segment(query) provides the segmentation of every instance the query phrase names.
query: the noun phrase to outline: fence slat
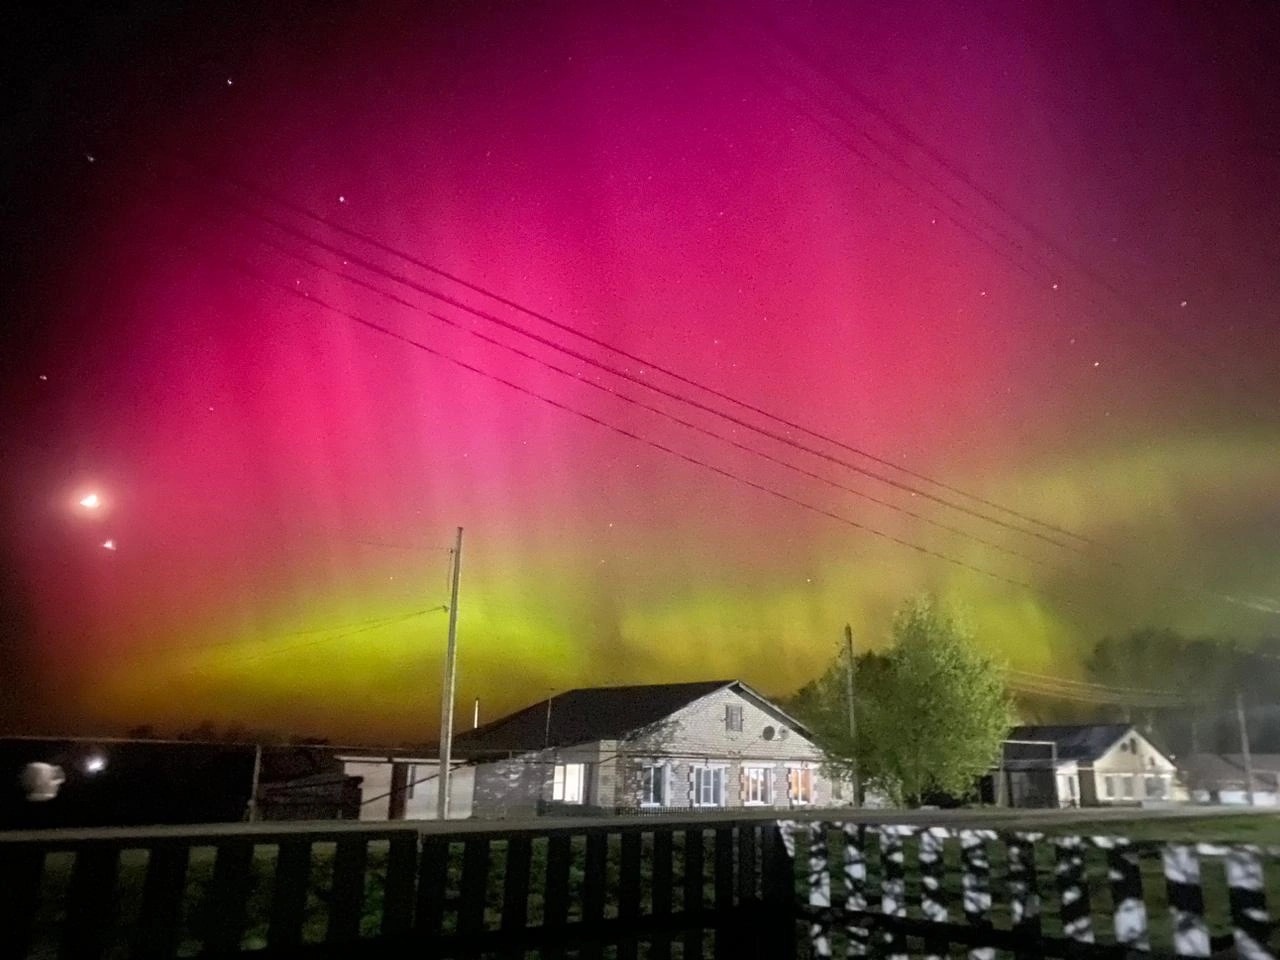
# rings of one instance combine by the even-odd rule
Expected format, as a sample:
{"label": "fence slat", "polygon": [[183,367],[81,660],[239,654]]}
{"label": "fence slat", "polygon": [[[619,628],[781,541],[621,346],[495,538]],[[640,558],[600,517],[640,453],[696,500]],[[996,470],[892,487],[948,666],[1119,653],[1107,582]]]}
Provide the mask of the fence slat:
{"label": "fence slat", "polygon": [[668,830],[654,832],[653,842],[652,891],[652,911],[655,916],[664,916],[670,914],[672,906],[673,864],[673,832]]}
{"label": "fence slat", "polygon": [[1205,917],[1199,859],[1193,846],[1183,844],[1168,844],[1163,848],[1162,855],[1169,907],[1173,923],[1173,944],[1175,954],[1182,956],[1210,956],[1209,934]]}
{"label": "fence slat", "polygon": [[746,905],[754,903],[758,898],[757,887],[756,824],[739,824],[737,835],[738,848],[737,855],[737,895],[739,904]]}
{"label": "fence slat", "polygon": [[[990,862],[986,841],[995,835],[989,831],[977,830],[960,830],[962,865],[962,887],[963,909],[969,927],[986,930],[993,927],[989,912],[991,907],[990,878]],[[969,951],[970,960],[993,960],[996,951],[990,947],[973,947]]]}
{"label": "fence slat", "polygon": [[[932,827],[922,831],[919,838],[918,858],[921,876],[921,910],[925,919],[938,924],[946,924],[950,919],[945,887],[945,842],[950,832],[944,828]],[[949,945],[944,935],[926,938],[925,949],[926,960],[947,956]]]}
{"label": "fence slat", "polygon": [[593,832],[587,836],[584,867],[583,908],[583,919],[587,922],[599,921],[603,916],[606,891],[608,835],[602,832]]}
{"label": "fence slat", "polygon": [[255,845],[250,836],[222,840],[218,843],[211,886],[206,903],[204,950],[208,952],[234,952],[239,949],[244,930]]}
{"label": "fence slat", "polygon": [[1094,943],[1092,924],[1090,892],[1084,857],[1085,849],[1083,840],[1079,837],[1059,837],[1054,842],[1056,856],[1055,875],[1060,907],[1060,916],[1064,937],[1083,943]]}
{"label": "fence slat", "polygon": [[1246,960],[1270,960],[1273,956],[1268,946],[1270,927],[1265,898],[1265,879],[1261,860],[1256,851],[1245,848],[1231,848],[1224,859],[1233,927],[1233,936],[1238,956]]}
{"label": "fence slat", "polygon": [[[622,833],[620,844],[618,910],[618,916],[626,929],[628,920],[633,923],[640,914],[641,876],[642,864],[641,835],[635,832]],[[617,960],[635,960],[638,955],[638,944],[635,936],[627,932],[619,940],[617,948]]]}
{"label": "fence slat", "polygon": [[530,872],[532,857],[532,843],[528,836],[517,836],[509,839],[507,843],[502,913],[500,925],[502,930],[511,931],[525,929],[528,918],[528,900],[530,884]]}
{"label": "fence slat", "polygon": [[118,877],[119,849],[113,846],[95,845],[82,847],[76,855],[67,897],[67,915],[71,922],[66,929],[59,957],[78,960],[101,956],[106,946],[108,933],[113,921]]}
{"label": "fence slat", "polygon": [[544,925],[551,927],[563,926],[566,921],[568,906],[569,876],[571,859],[571,837],[566,834],[560,834],[551,837],[548,842],[548,852],[545,885],[544,914]]}
{"label": "fence slat", "polygon": [[465,839],[458,911],[458,931],[463,934],[475,934],[485,929],[485,913],[487,889],[490,866],[490,838],[483,836],[469,836]]}
{"label": "fence slat", "polygon": [[21,846],[16,849],[4,851],[0,856],[0,896],[0,930],[5,931],[4,942],[0,943],[0,957],[25,958],[29,952],[35,917],[40,901],[45,852],[35,846]]}
{"label": "fence slat", "polygon": [[781,823],[765,825],[762,830],[761,843],[762,864],[761,869],[763,899],[765,904],[765,913],[771,920],[762,938],[764,947],[760,955],[779,960],[794,960],[797,951],[796,918],[795,862],[782,833],[788,826]]}
{"label": "fence slat", "polygon": [[368,842],[362,836],[339,841],[335,850],[330,907],[325,940],[330,943],[352,940],[359,936],[365,896],[365,877],[368,855]]}
{"label": "fence slat", "polygon": [[[673,864],[673,831],[662,829],[654,831],[651,876],[651,910],[654,917],[662,918],[671,915],[672,906]],[[650,941],[648,954],[651,960],[670,960],[672,938],[669,930],[656,932]]]}
{"label": "fence slat", "polygon": [[167,960],[175,955],[180,941],[183,902],[185,897],[190,850],[186,844],[166,844],[149,849],[138,927],[133,956],[137,958],[154,958]]}
{"label": "fence slat", "polygon": [[268,944],[273,947],[298,945],[301,941],[303,921],[309,886],[312,843],[308,840],[290,840],[279,844],[275,870],[272,900],[268,931]]}
{"label": "fence slat", "polygon": [[427,937],[438,936],[442,930],[445,902],[446,883],[449,869],[450,843],[447,837],[429,836],[424,839],[420,860],[417,889],[417,905],[415,913],[415,929]]}
{"label": "fence slat", "polygon": [[702,956],[702,931],[692,927],[703,910],[703,902],[705,875],[703,851],[703,829],[685,829],[683,837],[683,874],[682,878],[683,910],[687,923],[683,940],[683,960],[699,960]]}
{"label": "fence slat", "polygon": [[1149,950],[1149,926],[1147,910],[1143,897],[1143,886],[1138,852],[1126,840],[1109,838],[1105,841],[1116,943],[1144,950]]}
{"label": "fence slat", "polygon": [[[1038,888],[1035,842],[1042,838],[1040,834],[1019,834],[1010,838],[1008,844],[1008,886],[1010,898],[1011,928],[1014,933],[1030,942],[1038,941],[1042,935],[1041,904]],[[1032,960],[1036,955],[1033,948],[1016,953],[1017,960]]]}
{"label": "fence slat", "polygon": [[867,865],[864,846],[866,830],[861,824],[845,823],[842,828],[844,847],[843,871],[845,894],[845,907],[849,914],[846,920],[845,932],[846,942],[846,956],[859,957],[868,955],[870,943],[870,931],[853,915],[867,910]]}
{"label": "fence slat", "polygon": [[381,933],[391,935],[402,933],[412,928],[416,886],[416,871],[418,855],[418,836],[414,834],[400,834],[389,841],[385,879]]}

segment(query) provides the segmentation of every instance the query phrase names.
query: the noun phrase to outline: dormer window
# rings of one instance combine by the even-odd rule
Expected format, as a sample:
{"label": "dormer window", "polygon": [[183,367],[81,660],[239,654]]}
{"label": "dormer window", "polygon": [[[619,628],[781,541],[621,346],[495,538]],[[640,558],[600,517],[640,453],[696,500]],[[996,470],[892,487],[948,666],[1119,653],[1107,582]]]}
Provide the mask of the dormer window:
{"label": "dormer window", "polygon": [[743,709],[741,705],[727,704],[725,707],[725,720],[726,730],[732,732],[741,732],[743,729]]}

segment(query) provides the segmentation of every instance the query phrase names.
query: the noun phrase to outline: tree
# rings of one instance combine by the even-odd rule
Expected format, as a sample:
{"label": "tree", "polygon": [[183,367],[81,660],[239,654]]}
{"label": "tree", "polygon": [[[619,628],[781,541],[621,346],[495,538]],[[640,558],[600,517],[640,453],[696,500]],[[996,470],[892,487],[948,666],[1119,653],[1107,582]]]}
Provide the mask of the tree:
{"label": "tree", "polygon": [[917,805],[928,792],[968,793],[977,777],[989,770],[1013,721],[1012,707],[996,664],[974,648],[970,632],[943,607],[928,597],[906,602],[893,620],[894,646],[885,654],[858,657],[855,675],[858,742],[852,743],[849,731],[843,657],[838,657],[821,677],[801,690],[790,705],[813,731],[834,773],[848,775],[855,757],[863,783],[883,791],[896,802]]}

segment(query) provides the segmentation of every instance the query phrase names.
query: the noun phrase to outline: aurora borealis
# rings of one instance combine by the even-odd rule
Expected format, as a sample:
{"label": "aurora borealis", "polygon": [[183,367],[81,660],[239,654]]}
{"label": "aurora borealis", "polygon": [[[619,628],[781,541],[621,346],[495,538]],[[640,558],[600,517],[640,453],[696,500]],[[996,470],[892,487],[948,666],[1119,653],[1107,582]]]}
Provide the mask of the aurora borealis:
{"label": "aurora borealis", "polygon": [[[5,334],[4,551],[8,722],[43,733],[190,726],[203,719],[350,738],[425,739],[436,726],[451,532],[465,527],[458,700],[462,717],[478,695],[486,717],[571,686],[734,677],[781,696],[819,672],[848,620],[864,645],[884,644],[893,607],[925,589],[965,606],[982,641],[1018,669],[1072,677],[1099,636],[1151,625],[1244,640],[1280,630],[1280,224],[1279,13],[1275,8],[916,3],[899,4],[391,4],[376,12],[285,3],[265,12],[156,5],[25,23],[12,61],[31,95],[11,119],[16,308]],[[721,410],[725,403],[421,269],[337,228],[356,232],[650,361],[914,471],[1076,534],[1054,545],[870,478],[672,401],[399,283],[390,272]],[[1026,585],[1020,587],[883,539],[698,466],[353,322],[361,317],[585,414],[808,504]],[[1023,555],[1015,557],[727,445],[575,379],[587,377],[791,464]],[[896,473],[896,480],[989,513],[975,502]],[[283,222],[328,245],[310,246],[262,218]],[[802,438],[878,474],[890,469]]]}

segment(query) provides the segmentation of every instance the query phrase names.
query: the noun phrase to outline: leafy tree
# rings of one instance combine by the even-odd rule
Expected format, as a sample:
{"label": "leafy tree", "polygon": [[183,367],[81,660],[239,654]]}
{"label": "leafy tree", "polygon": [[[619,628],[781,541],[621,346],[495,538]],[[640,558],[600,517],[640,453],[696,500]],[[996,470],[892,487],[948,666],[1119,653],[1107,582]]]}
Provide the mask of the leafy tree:
{"label": "leafy tree", "polygon": [[863,784],[882,790],[896,802],[917,805],[925,794],[934,791],[956,794],[968,793],[977,777],[989,769],[1014,718],[997,664],[974,648],[970,632],[943,607],[928,597],[906,602],[893,620],[894,645],[886,654],[858,657],[855,670],[857,742],[849,734],[843,658],[837,658],[821,677],[801,690],[790,705],[815,733],[834,773],[849,775],[855,758]]}

